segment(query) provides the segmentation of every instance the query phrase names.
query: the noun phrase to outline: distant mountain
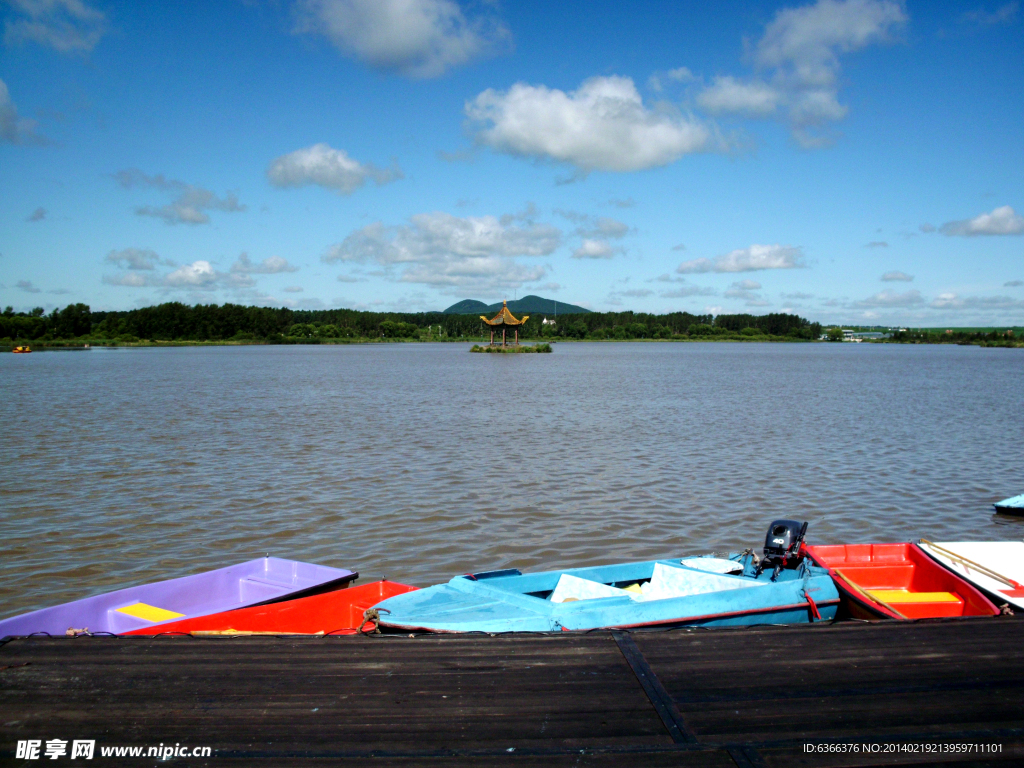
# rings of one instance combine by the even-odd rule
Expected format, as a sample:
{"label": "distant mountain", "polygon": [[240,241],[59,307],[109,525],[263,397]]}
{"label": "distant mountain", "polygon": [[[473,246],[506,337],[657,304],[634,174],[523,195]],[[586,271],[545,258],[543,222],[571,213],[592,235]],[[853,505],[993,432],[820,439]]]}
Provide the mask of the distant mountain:
{"label": "distant mountain", "polygon": [[[582,307],[532,295],[528,295],[520,299],[506,302],[509,310],[515,314],[529,314],[562,315],[587,313],[591,311]],[[459,302],[444,310],[444,314],[481,314],[485,315],[497,313],[502,308],[502,302],[487,305],[480,301],[467,299]]]}
{"label": "distant mountain", "polygon": [[476,300],[466,299],[455,304],[444,310],[443,314],[481,314],[486,313],[488,309],[488,305],[480,301]]}

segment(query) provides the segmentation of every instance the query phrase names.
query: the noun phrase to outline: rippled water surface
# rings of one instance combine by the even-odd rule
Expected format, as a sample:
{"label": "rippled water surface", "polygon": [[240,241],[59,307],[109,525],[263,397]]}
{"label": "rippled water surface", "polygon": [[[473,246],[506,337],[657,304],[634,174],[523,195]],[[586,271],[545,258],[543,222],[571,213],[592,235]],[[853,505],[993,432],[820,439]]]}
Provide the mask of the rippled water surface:
{"label": "rippled water surface", "polygon": [[0,355],[0,617],[133,584],[197,572],[269,554],[360,570],[364,580],[383,576],[424,586],[466,571],[505,567],[536,569],[646,559],[674,554],[762,545],[767,524],[778,516],[811,520],[809,538],[819,542],[1024,538],[1024,520],[992,515],[991,502],[1024,491],[1024,355],[1021,350],[839,344],[578,343],[557,345],[552,355],[470,355],[462,344],[142,349]]}

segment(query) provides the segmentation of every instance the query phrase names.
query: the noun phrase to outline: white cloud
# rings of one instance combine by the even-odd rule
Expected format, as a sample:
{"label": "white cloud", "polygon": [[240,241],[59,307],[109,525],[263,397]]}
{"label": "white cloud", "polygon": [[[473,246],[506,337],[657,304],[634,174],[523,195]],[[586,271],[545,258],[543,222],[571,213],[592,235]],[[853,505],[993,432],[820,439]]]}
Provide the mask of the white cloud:
{"label": "white cloud", "polygon": [[373,179],[379,186],[404,177],[397,167],[390,169],[380,169],[371,164],[362,164],[352,158],[343,150],[334,149],[324,142],[309,147],[297,150],[277,158],[268,166],[267,175],[272,185],[279,187],[297,187],[313,184],[336,191],[342,195],[348,195],[365,184],[367,178]]}
{"label": "white cloud", "polygon": [[963,18],[965,22],[973,23],[983,27],[1011,23],[1015,20],[1019,7],[1019,3],[1015,1],[1006,3],[994,11],[987,11],[984,7],[964,13]]}
{"label": "white cloud", "polygon": [[1007,205],[995,209],[991,212],[981,214],[971,219],[947,222],[941,226],[942,233],[948,236],[1007,235],[1017,235],[1024,234],[1024,216],[1017,215],[1013,208]]}
{"label": "white cloud", "polygon": [[885,248],[889,247],[888,241],[871,241],[864,246],[870,248]]}
{"label": "white cloud", "polygon": [[16,282],[16,287],[21,290],[30,293],[40,293],[41,289],[33,285],[31,281],[25,280],[20,280]]}
{"label": "white cloud", "polygon": [[80,0],[7,0],[16,15],[5,23],[4,42],[8,44],[30,41],[52,48],[62,53],[75,53],[84,54],[93,50],[108,29],[105,14]]}
{"label": "white cloud", "polygon": [[783,108],[795,139],[806,148],[827,144],[828,139],[813,130],[845,118],[848,110],[838,102],[840,55],[889,40],[893,31],[908,20],[902,3],[895,0],[819,0],[814,4],[779,10],[752,51],[757,71],[767,75],[767,79],[756,77],[746,81],[728,76],[718,76],[698,97],[698,102],[711,112],[722,113],[732,112],[754,116],[768,116]]}
{"label": "white cloud", "polygon": [[418,78],[436,77],[479,56],[497,50],[511,40],[507,27],[495,17],[483,14],[469,19],[456,2],[449,0],[299,0],[296,32],[324,35],[341,51],[375,68]]}
{"label": "white cloud", "polygon": [[252,263],[247,253],[243,252],[231,266],[230,271],[237,274],[275,274],[298,271],[299,267],[292,265],[284,258],[276,255],[265,258],[257,264]]}
{"label": "white cloud", "polygon": [[918,290],[910,290],[902,294],[889,290],[884,290],[864,300],[855,303],[854,306],[861,307],[904,308],[922,304],[924,300]]}
{"label": "white cloud", "polygon": [[11,99],[8,88],[4,81],[0,79],[0,142],[5,142],[13,144],[39,144],[47,141],[35,132],[36,122],[19,116],[15,105]]}
{"label": "white cloud", "polygon": [[184,265],[164,277],[165,285],[176,287],[200,287],[209,286],[217,281],[217,275],[210,262],[203,260],[198,260],[190,264]]}
{"label": "white cloud", "polygon": [[576,259],[609,259],[622,252],[620,248],[615,247],[603,240],[585,238],[577,249],[572,253],[572,257]]}
{"label": "white cloud", "polygon": [[104,275],[101,281],[105,284],[124,287],[149,287],[162,285],[161,280],[139,272],[126,272],[116,275]]}
{"label": "white cloud", "polygon": [[124,269],[133,270],[154,270],[157,265],[164,264],[172,266],[171,262],[166,262],[155,252],[149,249],[128,248],[118,251],[111,250],[105,258],[106,262],[114,264]]}
{"label": "white cloud", "polygon": [[1013,281],[1008,281],[1004,283],[1004,287],[1019,287],[1024,286],[1024,281],[1020,280],[1011,280]]}
{"label": "white cloud", "polygon": [[679,288],[661,292],[659,296],[663,298],[686,298],[694,296],[709,296],[716,295],[717,291],[714,288],[691,285],[687,285]]}
{"label": "white cloud", "polygon": [[288,286],[282,289],[285,293],[300,293],[304,291],[304,288],[300,286]]}
{"label": "white cloud", "polygon": [[979,310],[1002,311],[1014,309],[1024,309],[1024,301],[1005,296],[996,296],[982,297],[976,296],[960,297],[954,292],[940,294],[929,306],[936,309],[957,310]]}
{"label": "white cloud", "polygon": [[891,271],[882,275],[880,279],[886,282],[900,281],[907,282],[913,281],[914,276],[900,271]]}
{"label": "white cloud", "polygon": [[677,267],[676,271],[681,274],[714,272],[725,273],[745,272],[772,269],[788,269],[803,267],[803,254],[801,248],[792,246],[755,244],[746,248],[738,249],[712,259],[700,258],[684,262]]}
{"label": "white cloud", "polygon": [[596,170],[627,172],[663,166],[675,161],[684,155],[713,148],[712,135],[708,128],[696,120],[670,111],[646,107],[632,80],[625,77],[592,77],[572,93],[518,82],[505,92],[487,89],[465,105],[466,116],[480,125],[476,133],[476,140],[496,151],[515,156],[543,159],[570,164],[583,174]]}
{"label": "white cloud", "polygon": [[769,302],[756,292],[762,288],[761,284],[754,280],[746,279],[742,281],[735,282],[722,294],[727,298],[732,298],[743,299],[747,306],[754,306],[758,307],[769,306]]}
{"label": "white cloud", "polygon": [[742,82],[731,76],[718,76],[714,78],[713,84],[699,94],[697,100],[698,104],[713,114],[732,113],[741,113],[757,116],[766,116],[774,113],[783,95],[775,88],[763,82],[756,81]]}
{"label": "white cloud", "polygon": [[210,221],[207,211],[216,210],[227,212],[238,212],[246,210],[247,206],[239,204],[236,193],[228,192],[222,199],[209,190],[174,179],[168,179],[161,174],[150,176],[137,169],[126,169],[113,175],[122,188],[148,187],[177,195],[172,202],[163,206],[141,206],[136,208],[136,215],[160,218],[170,225],[181,223],[194,224],[204,224]]}
{"label": "white cloud", "polygon": [[47,213],[46,208],[38,207],[32,213],[27,216],[25,220],[28,222],[36,222],[45,219]]}
{"label": "white cloud", "polygon": [[371,262],[383,266],[389,275],[393,269],[401,269],[397,279],[403,282],[420,283],[448,290],[476,290],[490,295],[502,289],[516,288],[543,278],[546,274],[545,267],[524,265],[515,260],[519,257],[539,257],[551,254],[562,242],[562,232],[549,225],[534,222],[522,214],[508,217],[458,217],[442,212],[413,215],[407,225],[388,227],[378,222],[352,232],[344,241],[329,248],[321,258],[325,262]]}
{"label": "white cloud", "polygon": [[923,224],[919,225],[919,230],[923,233],[932,233],[936,231],[936,227],[928,222]]}

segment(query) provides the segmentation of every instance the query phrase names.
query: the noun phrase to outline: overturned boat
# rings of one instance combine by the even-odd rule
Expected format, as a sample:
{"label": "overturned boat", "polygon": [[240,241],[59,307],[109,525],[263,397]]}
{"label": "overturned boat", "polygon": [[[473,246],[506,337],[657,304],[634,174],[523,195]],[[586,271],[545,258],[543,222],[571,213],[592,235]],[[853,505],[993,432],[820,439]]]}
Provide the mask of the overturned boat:
{"label": "overturned boat", "polygon": [[487,632],[546,631],[685,626],[731,626],[809,622],[834,619],[840,597],[827,571],[803,558],[802,542],[807,523],[776,521],[769,530],[763,561],[750,551],[726,557],[689,557],[524,574],[516,569],[467,574],[443,584],[390,598],[376,605],[381,627],[404,631],[461,632]]}
{"label": "overturned boat", "polygon": [[135,586],[27,613],[0,621],[0,637],[37,634],[68,635],[91,633],[123,634],[139,628],[150,628],[176,620],[288,599],[343,588],[358,577],[357,572],[284,559],[266,557],[220,569],[164,581]]}

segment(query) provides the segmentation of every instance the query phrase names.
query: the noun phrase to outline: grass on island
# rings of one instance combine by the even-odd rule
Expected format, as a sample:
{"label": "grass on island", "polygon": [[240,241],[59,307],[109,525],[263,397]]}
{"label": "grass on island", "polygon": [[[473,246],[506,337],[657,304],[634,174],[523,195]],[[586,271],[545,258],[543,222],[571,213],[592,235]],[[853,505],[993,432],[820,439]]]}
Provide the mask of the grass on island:
{"label": "grass on island", "polygon": [[507,346],[475,345],[471,348],[470,352],[481,353],[552,353],[552,346],[548,343],[540,343],[533,345],[517,345]]}

